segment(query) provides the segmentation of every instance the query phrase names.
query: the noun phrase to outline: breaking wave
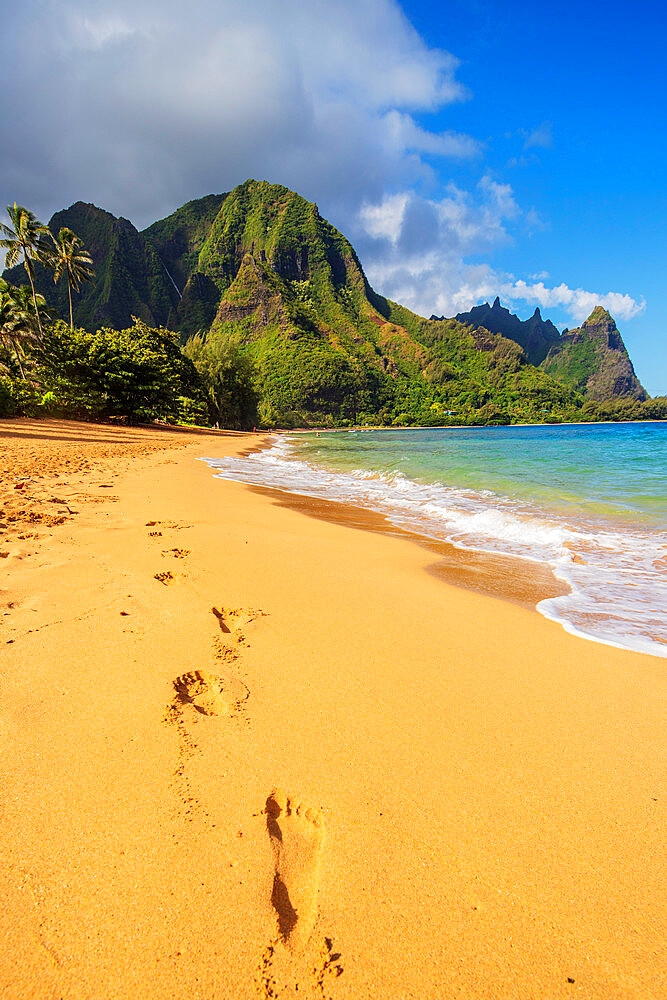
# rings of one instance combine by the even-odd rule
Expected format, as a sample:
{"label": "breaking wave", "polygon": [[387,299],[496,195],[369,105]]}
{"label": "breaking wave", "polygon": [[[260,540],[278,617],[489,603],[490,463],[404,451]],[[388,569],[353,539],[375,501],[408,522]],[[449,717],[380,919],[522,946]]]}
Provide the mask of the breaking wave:
{"label": "breaking wave", "polygon": [[667,658],[667,532],[567,513],[545,511],[532,502],[504,497],[490,491],[456,488],[443,483],[425,484],[406,477],[401,471],[375,472],[367,470],[337,471],[300,458],[291,439],[279,436],[269,448],[249,455],[218,460],[205,459],[218,477],[372,509],[386,516],[393,524],[464,549],[509,555],[549,565],[557,578],[569,585],[570,593],[540,601],[536,610],[573,634],[603,643]]}

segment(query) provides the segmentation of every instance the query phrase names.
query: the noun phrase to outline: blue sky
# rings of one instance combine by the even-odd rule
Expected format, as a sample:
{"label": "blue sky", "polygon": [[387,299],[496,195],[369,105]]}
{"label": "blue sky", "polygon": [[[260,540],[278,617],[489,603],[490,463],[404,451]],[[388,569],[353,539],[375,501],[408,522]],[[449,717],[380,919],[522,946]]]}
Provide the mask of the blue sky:
{"label": "blue sky", "polygon": [[[469,132],[484,142],[484,164],[512,187],[518,204],[536,209],[538,221],[493,254],[493,264],[524,278],[531,273],[548,272],[543,284],[626,293],[646,307],[632,319],[617,319],[641,378],[652,394],[667,393],[667,61],[665,54],[667,7],[659,2],[557,2],[544,7],[510,0],[460,0],[434,5],[408,0],[402,9],[430,45],[446,45],[462,60],[456,76],[473,91],[470,100],[423,119],[429,128],[447,127]],[[548,306],[546,312],[561,324],[573,325],[564,310]]]}
{"label": "blue sky", "polygon": [[43,218],[81,198],[131,219],[140,229],[193,197],[230,189],[250,176],[285,184],[318,203],[321,212],[353,241],[374,288],[423,314],[452,314],[497,295],[523,318],[538,306],[562,328],[577,326],[600,300],[614,314],[642,382],[651,394],[667,393],[665,246],[666,79],[664,51],[666,13],[659,3],[553,3],[546,9],[512,0],[454,0],[428,4],[419,0],[265,0],[112,0],[24,0],[4,13],[0,50],[0,83],[5,99],[0,151],[0,206],[18,200]]}

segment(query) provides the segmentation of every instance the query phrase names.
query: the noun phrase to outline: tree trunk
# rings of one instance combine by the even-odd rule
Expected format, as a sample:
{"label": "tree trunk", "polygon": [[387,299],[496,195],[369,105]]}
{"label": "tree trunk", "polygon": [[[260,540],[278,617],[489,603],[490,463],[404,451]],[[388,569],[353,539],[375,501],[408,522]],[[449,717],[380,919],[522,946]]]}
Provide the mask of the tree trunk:
{"label": "tree trunk", "polygon": [[25,375],[23,367],[21,361],[19,350],[16,341],[12,339],[12,343],[21,374],[21,378],[25,380]]}
{"label": "tree trunk", "polygon": [[34,306],[35,308],[38,325],[40,335],[40,339],[43,335],[43,331],[41,326],[41,322],[37,305],[35,289],[31,269],[28,265],[24,254],[24,261],[27,273],[30,281],[32,292]]}
{"label": "tree trunk", "polygon": [[73,333],[73,320],[72,301],[71,288],[71,284],[69,280],[69,275],[67,275],[68,281],[69,310],[70,316],[70,328]]}

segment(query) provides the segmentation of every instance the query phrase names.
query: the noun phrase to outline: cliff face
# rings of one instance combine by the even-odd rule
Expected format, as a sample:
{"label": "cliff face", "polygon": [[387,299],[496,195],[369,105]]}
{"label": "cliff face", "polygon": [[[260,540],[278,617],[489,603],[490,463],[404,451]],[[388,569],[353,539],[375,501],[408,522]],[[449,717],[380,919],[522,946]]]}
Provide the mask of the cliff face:
{"label": "cliff face", "polygon": [[597,306],[582,326],[563,335],[551,348],[542,366],[545,371],[562,382],[581,392],[589,399],[600,401],[618,397],[629,397],[639,400],[647,400],[647,393],[637,378],[631,361],[621,336],[611,315],[602,306]]}
{"label": "cliff face", "polygon": [[[82,284],[80,293],[73,296],[74,324],[91,329],[107,326],[118,329],[131,327],[133,314],[151,326],[166,325],[171,310],[178,300],[178,295],[158,254],[128,220],[116,217],[92,204],[77,202],[68,209],[55,213],[49,223],[50,230],[56,237],[61,227],[68,227],[82,239],[93,260],[95,275],[93,282]],[[69,318],[67,286],[64,279],[54,287],[53,273],[38,266],[36,270],[36,286],[62,318]],[[17,285],[27,282],[24,267],[20,265],[5,273],[6,280]]]}
{"label": "cliff face", "polygon": [[638,400],[646,399],[647,395],[637,378],[621,336],[612,317],[599,305],[581,327],[561,335],[551,321],[543,320],[538,308],[529,320],[523,321],[501,305],[497,297],[491,307],[487,302],[457,316],[458,321],[479,325],[514,341],[522,347],[529,361],[562,383],[581,393],[587,398],[599,401],[621,397],[631,397]]}
{"label": "cliff face", "polygon": [[212,225],[227,196],[227,194],[208,196],[188,202],[166,218],[155,223],[142,232],[142,236],[152,245],[168,268],[181,293],[189,277],[196,270],[200,251],[209,234]]}
{"label": "cliff face", "polygon": [[538,307],[530,319],[523,321],[502,306],[497,296],[492,306],[487,303],[477,306],[466,313],[460,313],[455,317],[458,321],[484,327],[490,331],[513,340],[522,347],[530,363],[539,366],[545,359],[553,343],[560,339],[559,331],[550,320],[543,320]]}

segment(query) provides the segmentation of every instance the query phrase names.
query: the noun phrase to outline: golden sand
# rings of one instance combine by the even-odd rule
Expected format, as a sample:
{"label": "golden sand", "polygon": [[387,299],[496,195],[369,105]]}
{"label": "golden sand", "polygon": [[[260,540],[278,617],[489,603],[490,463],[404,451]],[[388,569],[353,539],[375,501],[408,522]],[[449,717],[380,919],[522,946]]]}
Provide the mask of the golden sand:
{"label": "golden sand", "polygon": [[19,420],[0,423],[1,520],[0,555],[0,807],[0,996],[16,1000],[288,998],[546,1000],[569,997],[650,1000],[662,997],[665,921],[659,742],[664,729],[664,661],[573,638],[530,608],[524,587],[508,602],[467,578],[494,575],[465,569],[458,587],[427,571],[444,558],[395,533],[361,530],[337,517],[310,517],[244,485],[216,480],[198,457],[227,455],[257,441],[253,437]]}

